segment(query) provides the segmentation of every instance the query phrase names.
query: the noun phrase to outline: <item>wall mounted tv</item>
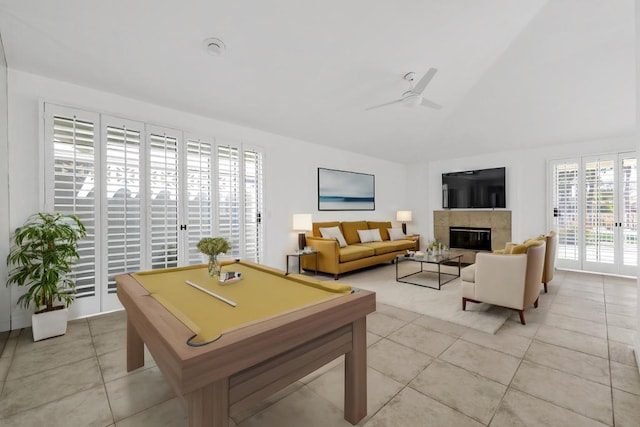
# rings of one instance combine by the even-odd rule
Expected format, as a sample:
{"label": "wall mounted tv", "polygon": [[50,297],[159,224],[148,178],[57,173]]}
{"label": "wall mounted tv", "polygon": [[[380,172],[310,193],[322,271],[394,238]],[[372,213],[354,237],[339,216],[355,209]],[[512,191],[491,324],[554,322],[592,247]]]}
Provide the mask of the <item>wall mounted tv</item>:
{"label": "wall mounted tv", "polygon": [[442,201],[444,209],[469,208],[506,208],[505,185],[505,167],[497,168],[446,173],[442,173]]}

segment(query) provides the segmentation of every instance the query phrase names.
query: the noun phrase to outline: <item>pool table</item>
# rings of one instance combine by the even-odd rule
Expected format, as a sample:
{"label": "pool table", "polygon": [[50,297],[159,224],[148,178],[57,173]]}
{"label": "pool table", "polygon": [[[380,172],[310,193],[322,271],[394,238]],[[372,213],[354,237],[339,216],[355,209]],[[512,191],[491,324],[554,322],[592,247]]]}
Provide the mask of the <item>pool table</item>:
{"label": "pool table", "polygon": [[[144,343],[148,347],[160,370],[187,408],[190,426],[227,426],[230,413],[248,408],[341,355],[345,354],[344,418],[354,425],[366,415],[367,390],[366,379],[366,316],[376,310],[375,293],[336,283],[294,274],[287,275],[282,271],[246,261],[228,261],[221,271],[241,272],[241,280],[229,283],[221,283],[209,277],[206,265],[157,270],[116,276],[117,294],[127,313],[127,371],[144,366]],[[186,283],[188,281],[235,303],[235,307]]]}

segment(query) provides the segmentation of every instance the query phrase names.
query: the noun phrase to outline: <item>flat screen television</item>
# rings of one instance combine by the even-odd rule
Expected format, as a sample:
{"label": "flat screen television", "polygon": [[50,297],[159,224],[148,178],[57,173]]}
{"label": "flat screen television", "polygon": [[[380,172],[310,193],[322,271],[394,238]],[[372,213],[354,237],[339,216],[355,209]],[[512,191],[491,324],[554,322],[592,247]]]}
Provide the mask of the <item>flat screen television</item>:
{"label": "flat screen television", "polygon": [[469,208],[506,208],[505,185],[505,167],[497,168],[446,173],[442,173],[442,200],[444,209]]}

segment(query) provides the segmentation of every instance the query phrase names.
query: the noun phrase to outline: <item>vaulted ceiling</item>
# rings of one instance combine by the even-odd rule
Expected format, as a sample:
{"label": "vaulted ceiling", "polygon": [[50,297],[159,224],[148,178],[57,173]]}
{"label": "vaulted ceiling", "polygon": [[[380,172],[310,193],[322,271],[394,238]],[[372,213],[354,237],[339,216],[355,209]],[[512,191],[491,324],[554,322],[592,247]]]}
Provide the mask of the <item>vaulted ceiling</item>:
{"label": "vaulted ceiling", "polygon": [[[634,0],[349,0],[245,0],[193,0],[177,2],[150,0],[93,2],[81,0],[0,0],[0,31],[9,67],[303,140],[404,163],[629,134],[635,130],[635,42]],[[369,111],[365,108],[399,98],[409,86],[402,76],[411,70],[420,77],[432,66],[439,70],[424,92],[425,97],[444,106],[441,110],[397,104]],[[203,40],[209,37],[221,38],[228,47],[221,57],[210,56],[203,48]]]}

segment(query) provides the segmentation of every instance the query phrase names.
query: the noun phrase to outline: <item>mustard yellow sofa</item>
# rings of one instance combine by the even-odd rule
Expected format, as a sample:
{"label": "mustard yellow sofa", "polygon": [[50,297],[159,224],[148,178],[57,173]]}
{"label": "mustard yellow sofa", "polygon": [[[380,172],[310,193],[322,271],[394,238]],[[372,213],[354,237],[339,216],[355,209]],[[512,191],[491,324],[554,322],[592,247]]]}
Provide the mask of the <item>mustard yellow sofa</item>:
{"label": "mustard yellow sofa", "polygon": [[[331,222],[317,222],[313,223],[312,235],[306,237],[307,245],[318,251],[318,271],[326,273],[333,274],[335,279],[338,280],[339,274],[390,261],[394,261],[397,255],[406,254],[406,250],[416,250],[416,242],[408,237],[397,240],[391,240],[387,230],[392,227],[391,222],[357,221],[344,222],[335,221]],[[336,238],[323,238],[319,228],[331,228],[338,227],[347,245],[341,248]],[[377,241],[361,243],[358,230],[372,230],[378,228],[382,241]],[[315,260],[311,257],[303,257],[301,260],[303,269],[311,270],[315,269]]]}

